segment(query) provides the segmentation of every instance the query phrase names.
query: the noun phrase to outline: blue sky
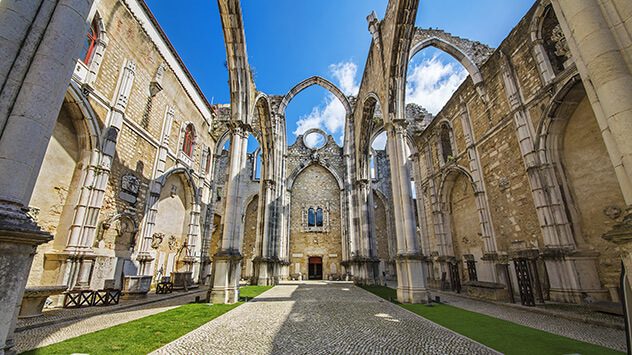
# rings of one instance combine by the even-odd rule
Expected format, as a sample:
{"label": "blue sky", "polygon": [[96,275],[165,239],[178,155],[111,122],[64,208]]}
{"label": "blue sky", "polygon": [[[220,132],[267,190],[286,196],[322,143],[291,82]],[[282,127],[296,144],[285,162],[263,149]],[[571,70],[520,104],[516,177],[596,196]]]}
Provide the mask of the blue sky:
{"label": "blue sky", "polygon": [[[371,41],[366,18],[374,10],[379,20],[383,18],[387,0],[331,0],[309,1],[283,0],[267,1],[241,0],[249,62],[255,74],[257,89],[266,93],[283,95],[299,82],[313,75],[320,75],[333,82],[347,94],[354,94],[357,90]],[[224,66],[225,50],[219,15],[216,1],[182,0],[145,0],[210,103],[229,103],[228,75]],[[458,36],[481,42],[496,48],[532,6],[534,0],[481,0],[473,1],[441,0],[421,0],[416,25],[425,28],[439,28]],[[407,101],[419,103],[435,114],[466,75],[459,63],[440,51],[429,48],[416,55],[409,65],[408,76]],[[288,144],[293,144],[297,135],[308,128],[319,127],[332,134],[340,144],[344,125],[344,109],[326,90],[314,85],[295,97],[286,110]]]}

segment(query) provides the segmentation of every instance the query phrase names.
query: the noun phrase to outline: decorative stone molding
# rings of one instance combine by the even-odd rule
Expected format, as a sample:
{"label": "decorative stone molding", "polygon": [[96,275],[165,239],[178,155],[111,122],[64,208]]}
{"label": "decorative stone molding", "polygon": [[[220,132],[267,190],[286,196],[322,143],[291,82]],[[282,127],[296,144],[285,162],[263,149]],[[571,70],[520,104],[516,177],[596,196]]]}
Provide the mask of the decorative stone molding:
{"label": "decorative stone molding", "polygon": [[163,233],[155,233],[152,235],[151,244],[151,248],[154,249],[158,249],[163,241],[165,234]]}
{"label": "decorative stone molding", "polygon": [[615,219],[619,218],[622,214],[623,210],[618,206],[613,204],[604,207],[603,212],[607,217],[614,220]]}

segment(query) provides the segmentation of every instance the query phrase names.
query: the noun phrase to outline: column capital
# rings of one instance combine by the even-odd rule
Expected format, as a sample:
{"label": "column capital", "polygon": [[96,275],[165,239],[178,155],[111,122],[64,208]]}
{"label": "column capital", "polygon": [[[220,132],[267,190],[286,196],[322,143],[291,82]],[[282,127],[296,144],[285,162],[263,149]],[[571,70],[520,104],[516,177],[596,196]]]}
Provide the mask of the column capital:
{"label": "column capital", "polygon": [[250,126],[242,121],[238,120],[232,120],[227,122],[227,126],[233,135],[239,135],[245,138],[248,138],[249,133],[250,129]]}

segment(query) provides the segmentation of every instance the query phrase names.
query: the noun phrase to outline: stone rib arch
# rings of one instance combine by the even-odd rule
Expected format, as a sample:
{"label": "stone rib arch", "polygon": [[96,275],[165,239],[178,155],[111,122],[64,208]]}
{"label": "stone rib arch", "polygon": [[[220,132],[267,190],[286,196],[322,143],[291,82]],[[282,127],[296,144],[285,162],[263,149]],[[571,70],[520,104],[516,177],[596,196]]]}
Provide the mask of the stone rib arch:
{"label": "stone rib arch", "polygon": [[290,176],[287,181],[287,190],[292,191],[294,183],[296,179],[304,170],[313,165],[319,165],[324,168],[332,174],[336,181],[340,190],[344,190],[344,186],[343,181],[340,175],[332,165],[327,162],[323,161],[310,161],[312,162],[307,162],[298,167]]}
{"label": "stone rib arch", "polygon": [[178,173],[183,174],[186,178],[185,180],[189,185],[191,189],[192,203],[198,205],[200,204],[199,197],[197,192],[197,188],[194,180],[191,174],[189,169],[182,167],[176,167],[171,169],[157,179],[162,186],[171,175]]}
{"label": "stone rib arch", "polygon": [[485,62],[492,54],[494,49],[477,41],[473,41],[455,36],[442,30],[424,29],[416,28],[410,51],[409,60],[421,50],[429,46],[433,46],[446,52],[461,61],[460,57],[465,59],[477,68]]}
{"label": "stone rib arch", "polygon": [[434,47],[445,52],[455,58],[466,69],[472,80],[480,96],[486,101],[486,92],[483,85],[483,78],[479,68],[493,53],[493,48],[483,44],[454,36],[441,30],[423,29],[417,28],[414,35],[408,60],[410,61],[418,52],[430,46]]}
{"label": "stone rib arch", "polygon": [[565,215],[561,215],[563,222],[570,224],[575,242],[584,243],[580,225],[580,216],[577,205],[569,189],[567,176],[561,158],[563,147],[564,132],[569,121],[582,99],[587,95],[578,73],[564,83],[547,106],[537,128],[537,133],[534,145],[537,152],[538,163],[541,167],[541,174],[550,181],[556,181],[557,183],[549,187],[548,192],[554,200],[565,201]]}
{"label": "stone rib arch", "polygon": [[304,80],[292,88],[283,98],[279,106],[278,111],[279,115],[283,116],[285,115],[285,111],[288,105],[295,96],[302,91],[307,88],[314,85],[318,85],[329,91],[340,100],[344,107],[346,112],[346,118],[351,117],[353,112],[352,107],[348,99],[338,87],[329,81],[319,76],[313,76]]}
{"label": "stone rib arch", "polygon": [[438,190],[440,200],[444,209],[448,202],[447,191],[451,190],[454,182],[456,180],[457,174],[461,174],[465,175],[473,190],[475,194],[481,192],[477,190],[476,185],[470,172],[465,168],[456,164],[455,166],[447,168],[442,175]]}
{"label": "stone rib arch", "polygon": [[78,110],[78,119],[72,121],[77,121],[75,125],[76,129],[81,133],[78,137],[79,145],[91,151],[100,150],[102,142],[102,132],[96,118],[97,116],[92,108],[83,95],[81,87],[75,82],[71,81],[64,100],[64,104],[72,104],[76,106]]}
{"label": "stone rib arch", "polygon": [[475,63],[464,53],[458,48],[442,39],[431,37],[415,44],[411,51],[409,60],[411,60],[417,53],[426,48],[431,46],[441,50],[453,57],[463,65],[471,77],[475,85],[480,84],[483,80],[481,73]]}

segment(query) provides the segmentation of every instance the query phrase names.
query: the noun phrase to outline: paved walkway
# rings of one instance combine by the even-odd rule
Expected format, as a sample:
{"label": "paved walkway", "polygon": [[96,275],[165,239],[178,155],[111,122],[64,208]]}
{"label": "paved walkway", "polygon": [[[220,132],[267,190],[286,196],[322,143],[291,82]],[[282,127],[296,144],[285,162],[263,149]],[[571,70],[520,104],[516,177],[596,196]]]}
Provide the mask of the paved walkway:
{"label": "paved walkway", "polygon": [[14,338],[16,345],[13,349],[19,353],[59,342],[71,338],[103,329],[165,311],[190,302],[194,301],[196,296],[205,297],[206,289],[200,291],[185,293],[175,293],[167,296],[150,294],[149,299],[135,300],[122,300],[118,306],[98,307],[90,307],[75,309],[57,309],[46,311],[42,317],[20,320]]}
{"label": "paved walkway", "polygon": [[495,351],[414,314],[346,282],[313,282],[285,282],[264,293],[253,300],[223,315],[154,352],[158,354],[455,354],[498,354]]}

